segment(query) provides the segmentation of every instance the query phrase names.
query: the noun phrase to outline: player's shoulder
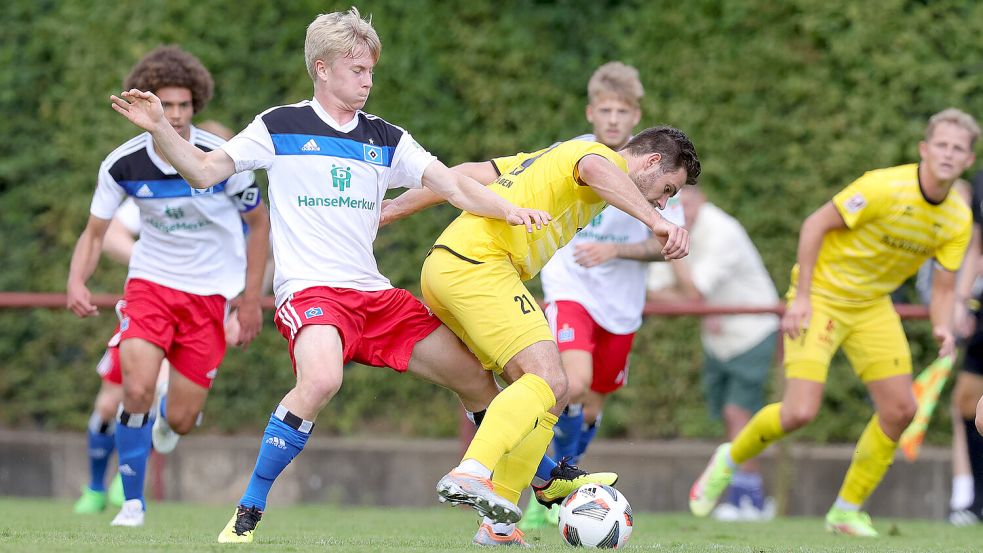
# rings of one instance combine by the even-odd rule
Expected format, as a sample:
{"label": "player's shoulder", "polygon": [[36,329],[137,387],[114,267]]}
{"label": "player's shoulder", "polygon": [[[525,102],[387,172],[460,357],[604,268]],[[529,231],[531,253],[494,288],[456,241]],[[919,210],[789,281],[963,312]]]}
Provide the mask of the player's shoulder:
{"label": "player's shoulder", "polygon": [[116,148],[105,157],[101,166],[109,168],[115,165],[120,161],[146,151],[150,137],[149,133],[144,132],[128,140]]}
{"label": "player's shoulder", "polygon": [[388,121],[383,118],[376,115],[360,111],[356,114],[359,119],[359,123],[355,130],[356,132],[368,135],[372,138],[380,138],[383,142],[377,145],[396,147],[400,140],[407,132],[405,129]]}
{"label": "player's shoulder", "polygon": [[918,164],[912,163],[895,166],[875,169],[865,172],[861,179],[870,182],[884,184],[903,185],[918,181]]}
{"label": "player's shoulder", "polygon": [[287,132],[292,129],[305,127],[311,120],[319,120],[309,99],[294,103],[270,107],[257,115],[256,119],[262,121],[271,133],[282,132]]}

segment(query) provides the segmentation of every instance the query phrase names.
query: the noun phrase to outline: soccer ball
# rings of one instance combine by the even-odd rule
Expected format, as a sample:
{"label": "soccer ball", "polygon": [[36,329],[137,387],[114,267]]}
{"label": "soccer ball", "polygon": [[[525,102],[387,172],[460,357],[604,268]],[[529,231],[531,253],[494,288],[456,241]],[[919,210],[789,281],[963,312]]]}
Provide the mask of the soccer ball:
{"label": "soccer ball", "polygon": [[563,539],[569,545],[593,548],[619,548],[626,544],[633,528],[633,517],[631,508],[625,496],[613,487],[597,484],[586,484],[568,496],[560,507],[558,528]]}

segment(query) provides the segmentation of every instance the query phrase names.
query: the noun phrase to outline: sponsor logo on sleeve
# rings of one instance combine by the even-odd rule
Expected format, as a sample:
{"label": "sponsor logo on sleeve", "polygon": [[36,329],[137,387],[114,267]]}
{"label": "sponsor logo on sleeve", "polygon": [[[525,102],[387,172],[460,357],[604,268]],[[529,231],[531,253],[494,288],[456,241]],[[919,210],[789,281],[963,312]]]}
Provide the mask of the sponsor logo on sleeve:
{"label": "sponsor logo on sleeve", "polygon": [[858,193],[853,196],[844,202],[844,209],[849,213],[855,213],[861,210],[868,204],[862,194]]}

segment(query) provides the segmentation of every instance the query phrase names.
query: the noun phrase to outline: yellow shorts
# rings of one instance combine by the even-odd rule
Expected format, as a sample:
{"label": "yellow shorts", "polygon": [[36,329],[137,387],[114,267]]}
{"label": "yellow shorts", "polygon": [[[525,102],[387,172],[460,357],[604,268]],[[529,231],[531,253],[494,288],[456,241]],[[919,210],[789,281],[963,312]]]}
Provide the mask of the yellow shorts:
{"label": "yellow shorts", "polygon": [[520,279],[516,270],[507,257],[481,262],[466,260],[443,248],[434,248],[424,262],[421,278],[421,285],[425,303],[441,321],[457,335],[477,357],[486,368],[498,372],[520,351],[539,341],[553,341],[554,339],[542,310]]}
{"label": "yellow shorts", "polygon": [[830,300],[813,295],[812,300],[812,316],[806,333],[794,340],[784,337],[784,362],[787,378],[797,378],[821,383],[826,381],[829,365],[833,354],[841,346],[858,377],[865,383],[903,374],[911,374],[912,370],[910,350],[901,322],[888,297],[858,306]]}

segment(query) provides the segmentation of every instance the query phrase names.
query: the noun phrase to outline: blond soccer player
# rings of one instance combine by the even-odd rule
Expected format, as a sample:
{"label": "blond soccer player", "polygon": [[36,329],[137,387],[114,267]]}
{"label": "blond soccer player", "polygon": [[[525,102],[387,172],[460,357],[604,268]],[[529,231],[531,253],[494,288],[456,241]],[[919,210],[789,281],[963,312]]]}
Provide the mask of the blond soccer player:
{"label": "blond soccer player", "polygon": [[690,489],[690,509],[696,516],[708,515],[729,483],[735,468],[760,454],[768,445],[811,422],[818,413],[831,356],[842,346],[858,377],[866,384],[876,411],[863,432],[837,498],[825,519],[830,532],[859,536],[879,535],[862,507],[891,465],[900,435],[912,419],[917,406],[912,393],[911,357],[906,337],[888,294],[913,274],[926,259],[936,259],[930,310],[931,321],[940,356],[954,354],[953,313],[955,275],[970,241],[971,215],[968,206],[952,190],[952,184],[974,161],[973,147],[981,131],[972,116],[952,108],[932,115],[919,148],[920,162],[867,172],[807,218],[801,228],[796,265],[793,269],[787,311],[783,318],[786,382],[783,400],[763,407],[731,442],[719,446],[706,469]]}

